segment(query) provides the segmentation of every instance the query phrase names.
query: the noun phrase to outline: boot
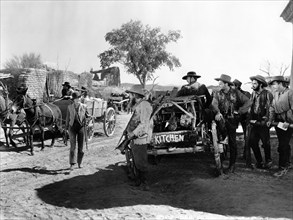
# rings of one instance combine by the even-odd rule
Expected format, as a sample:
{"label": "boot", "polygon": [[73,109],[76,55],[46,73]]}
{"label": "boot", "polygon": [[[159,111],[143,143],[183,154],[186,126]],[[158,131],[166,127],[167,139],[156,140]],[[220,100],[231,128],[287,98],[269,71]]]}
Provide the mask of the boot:
{"label": "boot", "polygon": [[83,152],[79,153],[78,152],[78,157],[77,160],[79,169],[80,168],[82,168],[82,166],[81,165],[84,154]]}
{"label": "boot", "polygon": [[233,165],[232,163],[232,166],[231,164],[226,172],[227,174],[234,173],[236,168],[234,163]]}
{"label": "boot", "polygon": [[141,182],[140,189],[144,191],[149,191],[149,189],[150,189],[146,179],[147,172],[145,171],[140,171],[140,180]]}

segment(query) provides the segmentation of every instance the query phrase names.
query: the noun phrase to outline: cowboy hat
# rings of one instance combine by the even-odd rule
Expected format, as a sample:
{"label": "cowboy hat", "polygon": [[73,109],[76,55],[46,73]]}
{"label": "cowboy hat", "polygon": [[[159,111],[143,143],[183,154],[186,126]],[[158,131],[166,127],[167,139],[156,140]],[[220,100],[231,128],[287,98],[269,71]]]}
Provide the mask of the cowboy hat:
{"label": "cowboy hat", "polygon": [[72,93],[72,100],[77,99],[81,97],[81,94],[78,92],[76,91]]}
{"label": "cowboy hat", "polygon": [[65,82],[61,85],[64,86],[72,87],[71,86],[69,82]]}
{"label": "cowboy hat", "polygon": [[131,93],[139,94],[140,95],[145,96],[145,91],[142,85],[138,84],[134,85],[130,88],[132,89],[126,90],[126,92]]}
{"label": "cowboy hat", "polygon": [[232,82],[235,86],[236,86],[240,87],[242,84],[242,82],[236,79]]}
{"label": "cowboy hat", "polygon": [[19,93],[25,93],[28,89],[29,88],[25,85],[27,84],[22,83],[21,85],[16,88],[16,91]]}
{"label": "cowboy hat", "polygon": [[233,83],[231,81],[231,77],[227,75],[223,74],[221,74],[220,78],[215,78],[215,80],[220,81],[222,81],[231,85],[233,85]]}
{"label": "cowboy hat", "polygon": [[289,82],[285,80],[283,76],[279,75],[281,76],[274,76],[270,79],[269,84],[270,86],[274,81],[281,82]]}
{"label": "cowboy hat", "polygon": [[250,77],[251,82],[253,80],[259,81],[257,82],[264,84],[262,85],[266,87],[267,85],[267,83],[264,77],[260,75],[258,75]]}
{"label": "cowboy hat", "polygon": [[188,75],[183,76],[182,79],[186,80],[188,76],[189,77],[199,78],[202,76],[196,75],[196,72],[192,71],[191,71],[186,74]]}

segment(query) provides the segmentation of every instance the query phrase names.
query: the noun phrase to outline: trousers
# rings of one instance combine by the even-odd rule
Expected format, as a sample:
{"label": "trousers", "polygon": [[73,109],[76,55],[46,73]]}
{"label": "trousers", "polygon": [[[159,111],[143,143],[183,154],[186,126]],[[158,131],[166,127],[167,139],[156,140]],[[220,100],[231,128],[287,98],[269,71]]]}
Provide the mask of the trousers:
{"label": "trousers", "polygon": [[291,128],[289,128],[285,131],[277,127],[275,127],[279,144],[278,146],[279,158],[279,167],[286,167],[290,165],[291,153],[290,139],[292,138],[293,133],[293,129]]}
{"label": "trousers", "polygon": [[147,172],[148,170],[148,163],[147,148],[147,144],[137,145],[133,144],[131,147],[134,159],[135,164],[137,169],[142,172]]}
{"label": "trousers", "polygon": [[[69,164],[75,164],[76,162],[79,164],[81,164],[84,154],[83,148],[84,142],[84,127],[76,126],[74,123],[72,127],[71,125],[69,128],[70,148]],[[77,151],[76,149],[76,141],[78,146]]]}
{"label": "trousers", "polygon": [[258,164],[262,164],[263,161],[259,145],[259,140],[261,140],[263,145],[265,157],[265,162],[267,163],[273,160],[271,158],[271,154],[270,137],[269,128],[262,126],[252,126],[249,139],[248,142],[249,145],[252,149],[254,153],[255,158]]}

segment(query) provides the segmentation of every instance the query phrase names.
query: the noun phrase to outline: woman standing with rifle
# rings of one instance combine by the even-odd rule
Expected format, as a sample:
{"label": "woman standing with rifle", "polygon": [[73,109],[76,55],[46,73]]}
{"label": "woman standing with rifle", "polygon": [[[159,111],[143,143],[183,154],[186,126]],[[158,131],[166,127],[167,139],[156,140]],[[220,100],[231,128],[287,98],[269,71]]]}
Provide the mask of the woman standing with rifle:
{"label": "woman standing with rifle", "polygon": [[132,94],[134,102],[134,106],[132,108],[134,112],[132,117],[126,129],[127,135],[129,139],[133,139],[130,144],[134,159],[135,165],[138,171],[138,174],[136,179],[134,185],[138,187],[142,187],[143,190],[148,190],[149,186],[147,184],[146,179],[146,175],[148,170],[147,147],[152,137],[152,119],[151,121],[152,108],[151,104],[145,98],[145,94],[146,94],[141,85],[134,85],[129,91],[125,91]]}

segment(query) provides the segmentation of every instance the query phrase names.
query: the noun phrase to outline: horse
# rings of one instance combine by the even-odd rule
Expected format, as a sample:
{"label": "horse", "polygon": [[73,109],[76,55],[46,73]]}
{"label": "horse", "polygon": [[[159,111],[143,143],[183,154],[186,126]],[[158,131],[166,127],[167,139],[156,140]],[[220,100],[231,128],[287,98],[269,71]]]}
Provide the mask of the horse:
{"label": "horse", "polygon": [[56,105],[51,103],[46,103],[36,104],[36,100],[31,98],[27,95],[19,94],[13,102],[12,109],[13,112],[17,112],[23,109],[26,114],[26,118],[27,122],[30,127],[30,141],[31,155],[33,155],[33,136],[37,127],[38,127],[41,133],[41,150],[45,149],[44,148],[44,137],[45,133],[44,129],[47,128],[52,132],[52,141],[50,147],[53,147],[55,142],[55,136],[58,131],[63,137],[64,131],[62,128],[62,116],[60,108]]}
{"label": "horse", "polygon": [[[11,129],[11,127],[15,127],[16,124],[22,132],[25,133],[26,122],[25,119],[25,114],[22,110],[19,114],[11,113],[11,110],[12,102],[8,97],[8,91],[6,86],[1,82],[2,88],[4,89],[0,96],[0,119],[1,127],[3,128],[7,145],[8,148],[11,143],[12,146],[16,148],[16,143],[12,140],[13,129]],[[28,141],[24,136],[24,140],[28,145],[27,141]],[[1,95],[5,95],[5,99],[3,96]],[[9,129],[8,127],[7,125],[9,125]]]}

